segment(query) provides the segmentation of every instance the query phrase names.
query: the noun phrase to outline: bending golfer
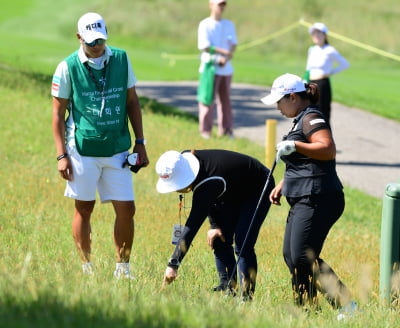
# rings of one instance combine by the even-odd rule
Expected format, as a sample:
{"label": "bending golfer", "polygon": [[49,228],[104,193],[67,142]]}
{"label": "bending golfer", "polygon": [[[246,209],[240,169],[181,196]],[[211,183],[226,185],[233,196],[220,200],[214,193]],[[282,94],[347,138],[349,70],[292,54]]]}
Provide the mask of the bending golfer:
{"label": "bending golfer", "polygon": [[95,13],[87,13],[79,19],[77,38],[81,47],[59,64],[54,74],[52,86],[53,106],[53,116],[52,125],[58,164],[57,168],[62,178],[68,181],[64,196],[74,199],[75,206],[72,227],[73,236],[82,261],[82,271],[88,274],[92,274],[91,253],[91,215],[94,208],[97,190],[102,203],[111,202],[115,212],[114,239],[116,250],[116,267],[114,274],[116,278],[124,277],[131,278],[129,262],[133,240],[135,207],[131,173],[128,167],[123,165],[131,143],[131,137],[128,126],[129,122],[135,135],[136,141],[132,151],[138,153],[142,164],[149,165],[144,144],[141,110],[135,89],[136,79],[125,51],[106,45],[107,31],[103,18]]}
{"label": "bending golfer", "polygon": [[350,293],[326,262],[319,257],[325,240],[331,228],[341,215],[345,206],[344,196],[341,183],[336,172],[336,149],[329,125],[316,105],[319,95],[318,85],[311,83],[306,85],[297,75],[285,74],[274,80],[270,95],[261,99],[264,104],[271,105],[277,103],[277,107],[285,117],[294,118],[292,128],[282,142],[277,144],[277,158],[283,160],[286,165],[284,177],[271,192],[270,200],[273,204],[280,205],[280,196],[285,195],[288,202],[291,207],[287,219],[283,248],[284,258],[292,276],[292,285],[295,292],[295,302],[299,305],[303,305],[306,301],[315,302],[317,288],[326,295],[331,304],[337,307],[345,305],[350,301]]}
{"label": "bending golfer", "polygon": [[[266,192],[262,194],[268,176],[269,170],[256,159],[240,153],[224,150],[196,150],[181,153],[177,151],[168,151],[159,158],[156,164],[156,171],[159,176],[157,187],[158,192],[165,193],[176,191],[180,193],[193,192],[192,207],[179,241],[168,263],[164,278],[163,285],[173,282],[177,276],[178,269],[191,244],[192,240],[208,215],[212,227],[208,232],[208,242],[214,251],[216,265],[220,281],[220,285],[213,290],[221,290],[236,288],[236,264],[234,252],[241,255],[237,260],[243,300],[250,300],[255,290],[257,271],[257,259],[254,248],[260,228],[270,207],[268,196],[275,184],[271,176]],[[229,278],[234,277],[228,287]],[[257,215],[253,215],[257,207]],[[248,237],[244,244],[246,233]],[[233,251],[233,243],[236,243]]]}

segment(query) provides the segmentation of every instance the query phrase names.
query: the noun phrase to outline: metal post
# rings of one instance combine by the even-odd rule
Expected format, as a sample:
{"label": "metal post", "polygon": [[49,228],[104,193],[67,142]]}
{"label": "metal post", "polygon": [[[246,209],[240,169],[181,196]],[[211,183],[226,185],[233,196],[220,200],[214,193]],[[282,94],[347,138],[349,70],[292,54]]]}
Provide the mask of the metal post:
{"label": "metal post", "polygon": [[265,152],[265,165],[269,168],[271,168],[275,160],[276,150],[276,130],[277,120],[273,119],[267,119],[266,122],[266,131]]}
{"label": "metal post", "polygon": [[400,184],[393,183],[386,185],[385,194],[383,198],[382,218],[381,229],[381,238],[380,261],[380,296],[385,302],[389,303],[391,300],[392,293],[397,290],[398,291],[400,286],[392,286],[392,279],[394,275],[399,273],[400,253]]}

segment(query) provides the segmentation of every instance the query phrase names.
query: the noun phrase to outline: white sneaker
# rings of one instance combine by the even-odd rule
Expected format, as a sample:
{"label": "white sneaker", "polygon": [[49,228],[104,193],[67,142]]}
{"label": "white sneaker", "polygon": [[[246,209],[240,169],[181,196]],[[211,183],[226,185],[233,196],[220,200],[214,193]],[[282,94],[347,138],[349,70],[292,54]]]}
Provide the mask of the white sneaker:
{"label": "white sneaker", "polygon": [[129,262],[127,263],[116,263],[116,269],[114,272],[114,277],[117,279],[122,279],[120,278],[132,280],[136,278],[131,274],[130,269],[130,264]]}
{"label": "white sneaker", "polygon": [[354,301],[352,301],[340,308],[339,313],[337,316],[337,320],[342,321],[340,320],[345,320],[354,316],[358,310],[358,306],[356,302]]}
{"label": "white sneaker", "polygon": [[82,271],[84,275],[93,275],[94,273],[93,266],[91,262],[87,262],[82,264]]}

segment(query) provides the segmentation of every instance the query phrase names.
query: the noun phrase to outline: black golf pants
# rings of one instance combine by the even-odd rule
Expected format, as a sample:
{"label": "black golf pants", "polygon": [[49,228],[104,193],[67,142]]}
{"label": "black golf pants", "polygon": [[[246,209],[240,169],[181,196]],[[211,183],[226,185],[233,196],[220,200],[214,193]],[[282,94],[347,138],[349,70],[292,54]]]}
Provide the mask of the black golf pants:
{"label": "black golf pants", "polygon": [[[284,236],[283,253],[284,259],[289,269],[292,276],[292,285],[295,292],[295,300],[297,304],[302,305],[305,299],[312,300],[316,295],[316,282],[324,275],[330,279],[324,283],[318,284],[318,288],[325,294],[331,303],[340,302],[338,298],[345,288],[331,268],[319,257],[325,240],[331,228],[341,215],[345,206],[344,193],[342,191],[333,193],[317,195],[313,195],[297,198],[292,198],[286,197],[291,207],[287,218],[287,222]],[[332,288],[326,284],[337,284],[336,288]],[[330,293],[331,289],[336,291]]]}

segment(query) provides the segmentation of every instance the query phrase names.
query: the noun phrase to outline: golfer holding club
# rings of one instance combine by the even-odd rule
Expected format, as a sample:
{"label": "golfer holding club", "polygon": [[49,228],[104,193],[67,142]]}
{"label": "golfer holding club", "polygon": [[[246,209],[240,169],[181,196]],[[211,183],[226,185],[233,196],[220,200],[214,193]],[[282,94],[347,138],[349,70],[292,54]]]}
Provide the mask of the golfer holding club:
{"label": "golfer holding club", "polygon": [[285,195],[290,207],[284,236],[283,255],[292,276],[292,286],[295,293],[295,303],[302,306],[308,301],[311,305],[316,299],[317,289],[323,293],[334,307],[342,307],[351,303],[349,291],[329,266],[320,256],[323,244],[331,228],[341,215],[345,206],[343,188],[336,172],[336,148],[329,125],[316,105],[319,97],[318,85],[311,83],[306,85],[299,76],[291,74],[284,74],[274,81],[269,95],[260,100],[267,105],[277,104],[277,107],[285,117],[294,118],[293,127],[277,146],[277,160],[282,159],[286,165],[284,179],[277,184],[270,194],[270,200],[273,204],[280,205],[280,196]]}
{"label": "golfer holding club", "polygon": [[124,165],[131,143],[128,121],[136,137],[133,152],[139,154],[140,165],[148,166],[147,152],[144,145],[141,109],[135,89],[136,79],[126,52],[118,48],[107,46],[107,29],[103,19],[98,13],[86,13],[79,19],[77,36],[80,48],[60,63],[54,73],[51,93],[53,97],[53,116],[52,125],[58,164],[57,168],[62,178],[68,181],[64,196],[74,199],[75,206],[72,224],[72,230],[75,243],[81,257],[83,274],[92,274],[91,251],[91,215],[94,208],[97,190],[102,203],[111,202],[115,211],[114,238],[116,253],[116,268],[113,275],[117,278],[132,278],[129,262],[133,240],[135,207],[131,171]]}
{"label": "golfer holding club", "polygon": [[[254,248],[260,228],[266,216],[270,206],[268,196],[275,184],[269,170],[255,158],[237,152],[210,149],[179,152],[174,150],[168,151],[161,155],[156,164],[156,171],[159,177],[156,187],[158,192],[166,193],[175,191],[181,193],[193,192],[192,207],[177,245],[168,263],[163,282],[163,286],[172,282],[176,279],[178,269],[191,244],[193,239],[208,215],[211,227],[208,233],[208,243],[214,252],[216,265],[220,281],[220,285],[213,289],[217,291],[236,288],[236,264],[238,268],[241,287],[241,295],[243,300],[251,300],[255,290],[257,271],[257,257]],[[239,256],[236,263],[234,252]]]}

